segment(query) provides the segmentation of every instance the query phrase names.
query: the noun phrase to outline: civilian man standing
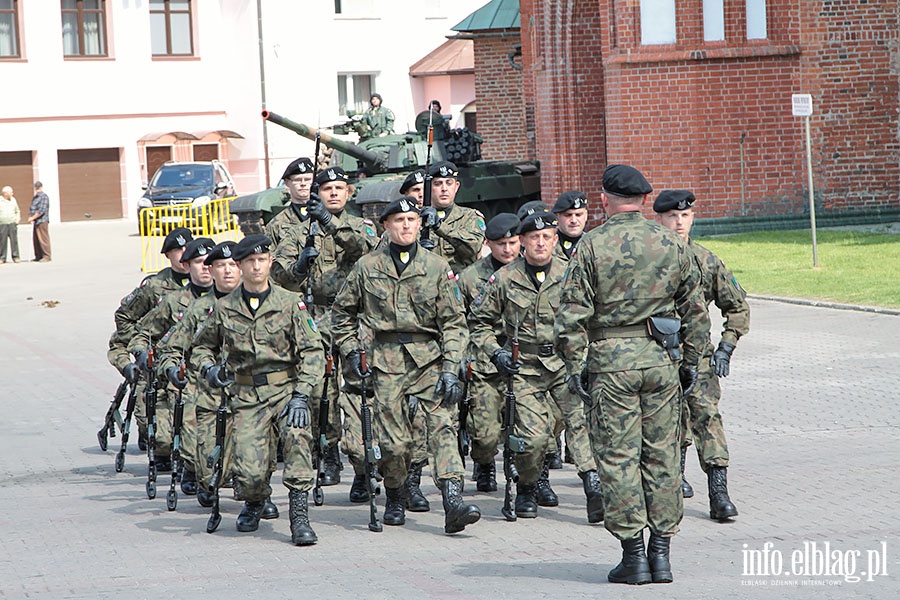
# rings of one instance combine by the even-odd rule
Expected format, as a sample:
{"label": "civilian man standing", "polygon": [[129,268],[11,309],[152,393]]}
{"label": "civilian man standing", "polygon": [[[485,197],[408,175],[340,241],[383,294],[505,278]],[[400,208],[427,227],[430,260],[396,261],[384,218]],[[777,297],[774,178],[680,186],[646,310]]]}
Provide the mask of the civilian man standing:
{"label": "civilian man standing", "polygon": [[7,238],[9,241],[10,252],[12,261],[16,263],[20,262],[17,232],[17,227],[20,220],[20,210],[16,200],[13,194],[13,189],[9,186],[4,186],[0,192],[0,264],[5,263],[7,258]]}
{"label": "civilian man standing", "polygon": [[41,181],[36,181],[34,184],[35,193],[30,206],[29,213],[29,223],[33,223],[33,244],[35,257],[34,262],[51,262],[51,249],[49,233],[49,197],[43,190],[43,186]]}

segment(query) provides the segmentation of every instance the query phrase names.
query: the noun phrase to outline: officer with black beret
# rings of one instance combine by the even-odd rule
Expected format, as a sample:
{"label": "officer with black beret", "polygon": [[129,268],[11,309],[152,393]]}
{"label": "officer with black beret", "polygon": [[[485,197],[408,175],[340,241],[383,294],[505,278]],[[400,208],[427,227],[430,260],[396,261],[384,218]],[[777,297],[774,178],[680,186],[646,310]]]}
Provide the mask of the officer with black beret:
{"label": "officer with black beret", "polygon": [[525,219],[528,216],[537,212],[545,212],[547,209],[546,205],[540,200],[535,200],[524,203],[517,211],[516,215],[520,221]]}
{"label": "officer with black beret", "polygon": [[424,186],[426,178],[426,174],[424,170],[418,169],[407,175],[400,188],[400,194],[403,196],[410,196],[416,199],[420,210],[424,199]]}
{"label": "officer with black beret", "polygon": [[267,225],[265,231],[276,247],[284,236],[287,229],[307,219],[306,210],[306,205],[309,199],[313,182],[314,164],[308,157],[299,157],[291,162],[286,168],[282,176],[290,201],[288,205],[275,216]]}
{"label": "officer with black beret", "polygon": [[587,197],[583,192],[572,190],[561,194],[551,210],[558,218],[558,229],[559,240],[555,254],[565,261],[569,260],[574,252],[578,242],[582,237],[587,222],[588,210]]}

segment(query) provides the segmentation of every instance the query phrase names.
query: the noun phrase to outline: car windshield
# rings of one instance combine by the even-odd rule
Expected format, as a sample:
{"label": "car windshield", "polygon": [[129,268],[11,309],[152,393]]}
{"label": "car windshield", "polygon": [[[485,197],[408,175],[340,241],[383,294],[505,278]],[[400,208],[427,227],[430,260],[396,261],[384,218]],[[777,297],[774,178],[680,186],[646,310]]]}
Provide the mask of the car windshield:
{"label": "car windshield", "polygon": [[197,165],[168,165],[159,169],[155,175],[150,185],[154,187],[206,186],[212,185],[213,177],[213,170],[211,166]]}

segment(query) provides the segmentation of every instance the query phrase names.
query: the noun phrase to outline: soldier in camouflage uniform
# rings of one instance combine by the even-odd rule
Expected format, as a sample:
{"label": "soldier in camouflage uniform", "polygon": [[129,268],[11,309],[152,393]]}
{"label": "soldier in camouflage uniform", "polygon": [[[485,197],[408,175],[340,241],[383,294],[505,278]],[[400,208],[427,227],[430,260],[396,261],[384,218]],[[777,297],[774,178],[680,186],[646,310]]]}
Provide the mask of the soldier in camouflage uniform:
{"label": "soldier in camouflage uniform", "polygon": [[[325,360],[322,343],[313,319],[299,295],[268,282],[272,260],[267,237],[253,234],[240,241],[234,249],[233,256],[240,266],[243,280],[240,287],[217,302],[213,311],[194,339],[191,362],[212,387],[220,388],[233,384],[231,403],[233,423],[235,485],[245,505],[236,522],[238,532],[256,531],[267,498],[271,495],[270,470],[272,446],[269,437],[273,430],[280,436],[284,450],[283,482],[289,491],[292,544],[312,545],[318,540],[308,521],[308,492],[313,486],[314,474],[311,451],[310,398],[324,376]],[[216,362],[221,351],[225,357],[225,368]]]}
{"label": "soldier in camouflage uniform", "polygon": [[[609,220],[583,237],[567,269],[555,329],[559,350],[567,365],[570,390],[582,396],[604,492],[605,526],[622,543],[623,559],[607,576],[610,582],[636,584],[672,582],[669,554],[670,538],[677,532],[684,513],[679,474],[681,388],[689,393],[696,381],[697,367],[710,323],[700,292],[700,273],[691,249],[673,232],[642,217],[641,208],[652,188],[640,172],[627,165],[610,165],[604,173],[601,199]],[[683,344],[683,359],[673,347],[673,336],[680,328]],[[643,530],[650,527],[648,551],[644,547]],[[666,321],[662,317],[679,318]]]}
{"label": "soldier in camouflage uniform", "polygon": [[[470,338],[467,355],[473,366],[468,392],[471,402],[469,410],[469,423],[459,425],[468,427],[472,441],[471,455],[475,464],[473,475],[479,492],[497,491],[495,459],[501,439],[501,412],[503,404],[503,391],[505,383],[490,360],[489,351],[494,348],[481,348]],[[514,215],[509,213],[500,213],[487,222],[486,237],[491,254],[479,260],[460,274],[459,284],[467,311],[472,307],[475,300],[490,277],[498,269],[514,260],[520,253],[520,239],[516,231],[521,221]]]}
{"label": "soldier in camouflage uniform", "polygon": [[[378,241],[375,224],[369,220],[354,216],[344,210],[352,190],[349,185],[347,175],[340,167],[333,167],[318,173],[315,183],[317,188],[306,207],[307,216],[288,231],[276,251],[272,272],[274,280],[285,288],[305,294],[310,290],[313,297],[305,299],[326,344],[331,344],[330,321],[330,309],[338,290],[342,287],[351,268],[361,257],[373,249]],[[357,399],[341,393],[339,384],[328,385],[330,411],[326,435],[327,447],[323,485],[337,485],[340,481],[341,406],[344,407],[349,427],[355,432],[359,427]],[[347,444],[348,455],[356,473],[351,492],[351,501],[366,501],[363,454],[357,444]],[[340,372],[340,361],[336,361],[335,373]],[[316,398],[321,397],[321,390],[316,390]]]}
{"label": "soldier in camouflage uniform", "polygon": [[[184,250],[181,261],[188,266],[190,282],[186,287],[163,297],[158,305],[138,322],[135,334],[128,346],[128,351],[136,357],[137,364],[146,370],[150,348],[158,348],[171,331],[182,319],[189,306],[197,299],[209,293],[212,287],[212,277],[205,259],[215,244],[210,238],[197,238],[188,243]],[[195,495],[197,491],[197,482],[195,474],[196,422],[194,417],[193,402],[191,394],[182,394],[185,407],[182,425],[180,454],[183,461],[181,489],[186,495]],[[174,425],[172,421],[180,384],[176,384],[166,388],[166,393],[159,396],[166,401],[165,408],[157,401],[157,419],[156,450],[159,456],[169,456],[172,451]],[[167,382],[164,367],[158,362],[157,375],[164,386]]]}
{"label": "soldier in camouflage uniform", "polygon": [[[187,228],[175,228],[165,238],[160,252],[170,261],[170,265],[154,275],[147,276],[136,289],[123,298],[114,315],[116,328],[109,341],[108,360],[129,382],[133,382],[137,377],[139,370],[127,349],[130,342],[135,333],[138,321],[157,305],[162,297],[169,292],[183,289],[189,282],[188,267],[180,262],[185,245],[194,238]],[[134,416],[138,424],[139,436],[139,446],[142,451],[146,450],[147,422],[145,402],[139,400],[135,406]],[[165,456],[157,455],[157,464],[169,471],[172,462]],[[165,406],[164,393],[159,398],[161,406]],[[142,394],[140,387],[137,394]]]}
{"label": "soldier in camouflage uniform", "polygon": [[731,356],[739,339],[749,331],[749,308],[743,290],[732,273],[718,257],[689,237],[693,219],[694,194],[687,190],[665,190],[659,194],[653,206],[662,224],[680,235],[690,246],[697,258],[702,276],[702,291],[707,308],[713,301],[725,319],[720,341],[715,351],[710,341],[706,340],[699,365],[698,383],[692,393],[685,398],[681,460],[683,495],[690,498],[694,493],[683,474],[687,448],[691,441],[690,434],[693,429],[701,466],[707,475],[711,518],[722,521],[735,517],[738,513],[728,494],[727,485],[728,450],[721,415],[718,409],[721,392],[718,378],[729,375]]}
{"label": "soldier in camouflage uniform", "polygon": [[423,207],[424,195],[424,187],[426,180],[426,175],[425,171],[421,169],[417,169],[411,173],[406,177],[399,190],[401,195],[416,199],[419,210]]}
{"label": "soldier in camouflage uniform", "polygon": [[[410,395],[418,397],[418,409],[426,415],[430,453],[434,460],[432,475],[442,492],[445,515],[445,533],[456,533],[478,520],[481,513],[477,506],[464,504],[461,496],[463,467],[457,448],[455,416],[462,391],[457,375],[463,356],[467,335],[462,303],[455,276],[444,259],[420,248],[417,243],[420,221],[414,199],[405,197],[387,204],[380,218],[391,238],[390,243],[364,257],[354,266],[334,304],[333,329],[336,344],[359,377],[373,377],[375,436],[383,453],[380,465],[386,491],[385,525],[405,524],[404,484],[407,478],[413,441],[407,399]],[[358,332],[361,324],[374,333],[369,371],[362,372]]]}
{"label": "soldier in camouflage uniform", "polygon": [[[571,434],[573,455],[584,484],[589,522],[596,523],[603,519],[603,502],[597,473],[590,446],[582,405],[570,402],[565,377],[565,364],[555,352],[553,339],[554,317],[561,293],[565,262],[552,259],[557,240],[556,221],[551,213],[541,212],[526,217],[517,229],[525,253],[492,275],[471,307],[469,317],[473,344],[487,352],[502,378],[512,377],[516,396],[516,435],[525,439],[526,451],[516,455],[516,465],[519,471],[515,509],[516,515],[523,518],[537,517],[538,487],[548,487],[546,453],[555,435],[556,424],[562,415]],[[514,363],[507,339],[514,336],[519,339],[519,361]]]}
{"label": "soldier in camouflage uniform", "polygon": [[306,212],[306,205],[309,199],[313,182],[314,166],[311,160],[305,157],[299,157],[290,163],[286,168],[282,176],[285,186],[290,198],[290,203],[269,222],[265,230],[274,247],[278,246],[288,230],[308,220]]}
{"label": "soldier in camouflage uniform", "polygon": [[[183,389],[185,397],[192,400],[196,421],[196,446],[194,466],[199,489],[197,494],[199,504],[207,508],[212,506],[215,495],[211,488],[212,469],[207,466],[207,458],[214,450],[216,438],[215,423],[220,394],[215,390],[193,369],[186,370],[186,380],[179,377],[180,366],[190,360],[191,345],[195,334],[212,312],[216,301],[240,286],[240,271],[232,257],[235,241],[225,241],[215,246],[206,257],[204,263],[209,266],[213,281],[212,293],[202,295],[189,304],[181,321],[174,326],[158,345],[160,370],[175,387]],[[230,479],[232,459],[231,422],[230,416],[226,422],[226,440],[222,471],[224,480]],[[276,518],[278,514],[276,506],[269,501],[261,518]],[[222,357],[216,356],[217,363]]]}

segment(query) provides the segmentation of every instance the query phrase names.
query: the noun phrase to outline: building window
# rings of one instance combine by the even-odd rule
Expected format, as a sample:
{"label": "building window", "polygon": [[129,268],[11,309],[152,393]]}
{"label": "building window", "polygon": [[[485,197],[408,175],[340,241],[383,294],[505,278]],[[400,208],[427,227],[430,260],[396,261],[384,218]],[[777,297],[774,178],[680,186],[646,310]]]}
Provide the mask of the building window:
{"label": "building window", "polygon": [[340,114],[346,114],[350,112],[361,114],[368,108],[371,95],[373,89],[374,77],[372,74],[338,74],[338,90],[339,110]]}
{"label": "building window", "polygon": [[0,0],[0,58],[19,57],[18,28],[18,11],[17,0]]}
{"label": "building window", "polygon": [[746,0],[747,40],[759,39],[767,39],[766,0]]}
{"label": "building window", "polygon": [[107,56],[105,25],[105,0],[62,0],[62,26],[64,55],[69,56]]}
{"label": "building window", "polygon": [[193,56],[192,39],[191,4],[190,0],[150,0],[151,47],[153,56]]}
{"label": "building window", "polygon": [[703,18],[704,40],[708,42],[721,41],[725,41],[724,0],[703,0]]}
{"label": "building window", "polygon": [[372,13],[374,7],[373,4],[373,0],[335,0],[335,14],[340,15],[348,15],[352,16],[362,14],[367,15]]}
{"label": "building window", "polygon": [[676,42],[675,0],[640,0],[641,33],[641,45],[671,44]]}

